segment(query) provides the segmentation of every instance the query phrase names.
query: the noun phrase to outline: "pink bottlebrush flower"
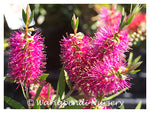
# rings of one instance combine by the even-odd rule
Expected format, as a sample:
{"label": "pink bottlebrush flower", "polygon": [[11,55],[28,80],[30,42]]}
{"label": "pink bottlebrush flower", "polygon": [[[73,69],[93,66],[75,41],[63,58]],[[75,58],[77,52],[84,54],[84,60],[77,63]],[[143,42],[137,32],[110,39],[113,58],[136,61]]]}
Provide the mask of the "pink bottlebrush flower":
{"label": "pink bottlebrush flower", "polygon": [[[116,54],[117,52],[118,56],[122,56],[123,58],[124,54],[122,53],[127,52],[128,52],[128,50],[132,44],[130,41],[132,40],[128,37],[128,31],[124,30],[120,31],[119,33],[116,31],[112,31],[111,28],[103,27],[99,27],[95,35],[94,44],[95,45],[94,50],[98,52],[95,53],[102,54],[103,54],[104,51],[106,55],[111,54],[112,54],[113,51],[113,54]],[[118,27],[117,30],[119,27],[118,25]]]}
{"label": "pink bottlebrush flower", "polygon": [[[131,84],[128,81],[129,77],[126,76],[128,75],[123,75],[122,73],[125,69],[126,71],[126,65],[123,61],[124,58],[125,60],[125,54],[123,53],[127,52],[130,47],[130,41],[128,38],[128,33],[125,31],[124,30],[117,34],[108,28],[101,27],[103,28],[99,28],[92,42],[92,46],[93,45],[91,49],[88,50],[92,52],[87,52],[86,56],[90,56],[88,60],[88,58],[86,58],[89,62],[89,66],[86,66],[86,63],[85,63],[84,67],[86,67],[86,71],[85,74],[79,75],[83,77],[78,77],[78,79],[76,79],[76,85],[77,83],[80,87],[81,88],[80,93],[84,95],[84,97],[88,98],[97,97],[98,95],[102,95],[104,96],[110,94],[115,93],[127,87],[130,87]],[[92,61],[91,58],[94,58]]]}
{"label": "pink bottlebrush flower", "polygon": [[123,74],[124,70],[126,70],[126,62],[124,62],[126,55],[123,53],[127,52],[130,48],[131,44],[131,40],[128,36],[128,31],[123,29],[124,30],[119,31],[119,26],[121,18],[121,13],[117,13],[113,12],[109,13],[107,9],[104,9],[103,17],[101,14],[102,21],[104,22],[102,26],[99,26],[94,38],[92,39],[86,38],[82,36],[74,36],[76,35],[70,36],[70,35],[63,39],[61,43],[62,60],[64,65],[64,67],[70,77],[70,80],[76,85],[80,95],[83,95],[84,98],[90,100],[91,98],[95,98],[100,95],[104,96],[110,94],[115,93],[131,85],[128,81],[130,78],[126,75]]}
{"label": "pink bottlebrush flower", "polygon": [[27,39],[25,39],[25,33],[21,31],[15,31],[15,32],[11,34],[10,40],[9,42],[10,44],[9,59],[10,60],[9,65],[10,73],[8,74],[12,75],[12,78],[17,79],[17,82],[20,83],[20,82],[25,83],[27,87],[35,81],[37,81],[39,76],[43,74],[45,67],[45,59],[44,48],[45,48],[43,44],[43,38],[42,38],[40,33],[36,32],[32,37],[29,33]]}
{"label": "pink bottlebrush flower", "polygon": [[127,87],[130,87],[130,83],[128,81],[129,78],[125,75],[122,75],[122,70],[123,72],[126,66],[123,60],[125,57],[124,52],[127,52],[129,48],[129,41],[127,36],[127,32],[123,31],[122,31],[118,34],[113,33],[112,31],[107,29],[101,28],[101,30],[99,29],[96,34],[95,38],[93,40],[89,40],[89,38],[83,37],[78,38],[78,36],[73,36],[71,37],[70,35],[63,39],[63,42],[61,42],[62,49],[62,58],[65,70],[67,71],[71,81],[75,83],[75,84],[79,90],[79,94],[84,96],[86,99],[95,98],[99,95],[106,95],[114,93]]}
{"label": "pink bottlebrush flower", "polygon": [[87,36],[83,36],[83,34],[82,33],[78,33],[75,37],[75,35],[67,35],[67,37],[62,40],[61,45],[61,54],[64,67],[70,77],[70,80],[73,82],[75,82],[77,78],[81,76],[82,78],[82,76],[80,75],[85,74],[85,70],[84,70],[86,65],[88,65],[87,62],[88,58],[87,60],[86,57],[89,57],[87,53],[91,51],[87,50],[90,48],[90,38]]}
{"label": "pink bottlebrush flower", "polygon": [[[38,99],[41,101],[47,102],[46,101],[50,103],[52,96],[55,92],[52,86],[50,88],[49,97],[47,97],[49,85],[49,83],[45,83],[39,95]],[[39,84],[32,84],[30,87],[30,91],[29,92],[31,95],[31,99],[34,99],[36,92],[39,86]]]}
{"label": "pink bottlebrush flower", "polygon": [[117,31],[119,30],[117,29],[115,28],[119,28],[118,27],[120,23],[121,17],[121,13],[120,12],[116,12],[116,8],[114,7],[113,6],[111,10],[110,10],[105,7],[103,7],[102,6],[101,11],[99,15],[99,20],[101,24],[99,25],[102,26],[106,26],[110,28],[112,29],[110,30]]}

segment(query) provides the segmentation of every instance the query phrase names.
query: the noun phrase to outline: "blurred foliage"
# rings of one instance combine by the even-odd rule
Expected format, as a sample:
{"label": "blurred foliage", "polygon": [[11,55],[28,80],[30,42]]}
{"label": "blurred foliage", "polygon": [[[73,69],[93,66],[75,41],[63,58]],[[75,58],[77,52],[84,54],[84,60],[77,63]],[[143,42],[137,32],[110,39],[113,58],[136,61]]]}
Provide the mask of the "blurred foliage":
{"label": "blurred foliage", "polygon": [[[89,33],[92,35],[93,35],[97,28],[97,16],[100,12],[100,9],[105,6],[106,8],[111,9],[112,5],[113,4],[30,4],[31,8],[35,10],[35,20],[38,26],[39,27],[44,28],[53,27],[57,27],[62,25],[66,23],[68,23],[70,24],[73,13],[77,16],[78,16],[80,21],[79,24],[79,30],[80,30],[85,33]],[[130,12],[131,4],[119,4],[118,3],[117,8],[120,12],[122,9],[122,7],[124,7],[127,14],[127,16]],[[142,7],[141,12],[146,12],[146,4],[143,4]],[[137,4],[132,4],[132,8],[134,8],[136,5]]]}
{"label": "blurred foliage", "polygon": [[91,19],[92,17],[97,15],[97,13],[94,9],[94,5],[92,4],[33,4],[32,3],[31,8],[35,10],[35,20],[38,26],[43,28],[54,27],[58,27],[63,25],[67,23],[69,25],[71,25],[71,19],[73,14],[75,14],[78,18],[79,16],[79,30],[86,33],[89,32],[93,32],[93,29],[92,31],[91,27],[94,22]]}
{"label": "blurred foliage", "polygon": [[9,45],[8,40],[9,39],[4,39],[4,52],[6,50]]}
{"label": "blurred foliage", "polygon": [[[74,13],[78,18],[79,16],[79,24],[78,33],[79,31],[89,35],[94,36],[95,31],[96,33],[98,22],[98,15],[100,12],[101,8],[105,6],[106,8],[111,9],[113,4],[30,4],[31,9],[34,10],[35,14],[35,15],[34,19],[36,24],[35,26],[40,28],[43,29],[55,29],[56,31],[63,26],[63,27],[65,26],[64,32],[68,32],[72,31],[73,33],[73,29],[71,27],[71,19]],[[125,11],[127,15],[130,13],[131,4],[117,4],[117,11],[121,11],[123,6],[125,9]],[[134,33],[131,37],[134,37],[135,41],[136,41],[134,45],[139,46],[142,44],[138,42],[140,42],[143,41],[146,37],[146,32],[144,35],[145,37],[140,38],[138,37],[140,36]],[[4,35],[5,37],[9,37],[9,32],[10,32],[6,22],[6,19],[5,22],[5,27],[4,25],[5,30]],[[142,8],[140,12],[145,13],[146,13],[146,4],[142,4]],[[132,4],[132,9],[134,8],[136,4]],[[66,34],[62,34],[60,35],[64,35]],[[135,36],[133,36],[134,34],[135,34]]]}

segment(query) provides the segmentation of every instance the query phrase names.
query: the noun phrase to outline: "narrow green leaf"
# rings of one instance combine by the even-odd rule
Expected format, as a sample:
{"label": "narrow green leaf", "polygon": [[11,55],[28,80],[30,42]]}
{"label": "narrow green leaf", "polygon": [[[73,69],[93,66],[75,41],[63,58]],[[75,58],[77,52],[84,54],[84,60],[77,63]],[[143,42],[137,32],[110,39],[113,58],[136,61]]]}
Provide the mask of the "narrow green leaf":
{"label": "narrow green leaf", "polygon": [[4,39],[4,50],[5,52],[6,48],[10,46],[8,42],[8,39]]}
{"label": "narrow green leaf", "polygon": [[133,54],[134,53],[130,52],[128,60],[128,67],[130,67],[132,63],[133,55]]}
{"label": "narrow green leaf", "polygon": [[121,109],[125,109],[124,106],[124,104],[122,104],[120,108]]}
{"label": "narrow green leaf", "polygon": [[26,14],[23,8],[22,11],[22,17],[25,24],[26,24]]}
{"label": "narrow green leaf", "polygon": [[63,95],[65,92],[65,81],[64,70],[64,66],[63,66],[60,73],[59,78],[57,85],[57,89],[56,94],[60,97],[60,101],[62,99]]}
{"label": "narrow green leaf", "polygon": [[126,26],[128,26],[132,21],[136,13],[135,13],[131,15],[128,19],[126,23]]}
{"label": "narrow green leaf", "polygon": [[128,71],[129,72],[135,69],[141,65],[142,61],[138,62],[130,67]]}
{"label": "narrow green leaf", "polygon": [[123,90],[119,91],[119,92],[112,95],[108,97],[105,97],[101,100],[104,101],[110,100],[116,97],[128,89],[129,88],[124,88]]}
{"label": "narrow green leaf", "polygon": [[134,8],[132,12],[132,13],[136,11],[139,6],[139,4],[137,4]]}
{"label": "narrow green leaf", "polygon": [[39,95],[44,85],[44,83],[41,83],[37,90],[36,94],[34,98],[34,102],[35,102]]}
{"label": "narrow green leaf", "polygon": [[142,103],[142,101],[140,101],[136,107],[135,109],[141,109]]}
{"label": "narrow green leaf", "polygon": [[136,64],[139,60],[140,60],[141,56],[139,56],[133,60],[132,65]]}
{"label": "narrow green leaf", "polygon": [[23,94],[26,100],[27,100],[27,97],[24,90],[22,83],[20,82]]}
{"label": "narrow green leaf", "polygon": [[79,22],[79,18],[77,17],[75,25],[75,29],[78,29]]}
{"label": "narrow green leaf", "polygon": [[133,70],[135,71],[131,71],[130,74],[134,74],[142,70]]}
{"label": "narrow green leaf", "polygon": [[103,98],[103,95],[99,95],[98,97],[97,95],[97,99],[100,103]]}
{"label": "narrow green leaf", "polygon": [[49,98],[51,86],[50,82],[49,85],[47,92],[47,100],[49,103]]}
{"label": "narrow green leaf", "polygon": [[4,95],[4,100],[6,103],[14,108],[19,109],[25,109],[25,107],[15,100],[9,97],[5,96]]}
{"label": "narrow green leaf", "polygon": [[14,82],[15,84],[16,80],[17,79],[12,79],[12,77],[9,77],[5,76],[4,79],[5,81],[10,82]]}
{"label": "narrow green leaf", "polygon": [[122,15],[120,23],[119,28],[123,28],[122,27],[125,17],[125,12],[123,7],[122,11]]}
{"label": "narrow green leaf", "polygon": [[31,13],[29,20],[29,24],[30,24],[34,17],[34,9]]}
{"label": "narrow green leaf", "polygon": [[140,6],[142,5],[137,4],[135,8],[133,10],[131,14],[132,14],[128,19],[126,23],[126,26],[128,26],[132,21],[135,15],[140,11],[141,7]]}
{"label": "narrow green leaf", "polygon": [[50,75],[48,74],[42,74],[41,76],[40,74],[40,79],[38,80],[42,81],[47,79],[46,78]]}
{"label": "narrow green leaf", "polygon": [[132,9],[132,5],[131,3],[130,12],[131,14]]}
{"label": "narrow green leaf", "polygon": [[33,109],[40,109],[40,104],[37,103],[41,100],[37,99],[35,102]]}
{"label": "narrow green leaf", "polygon": [[133,10],[132,14],[133,13],[138,13],[141,9],[142,8],[140,4],[137,4]]}
{"label": "narrow green leaf", "polygon": [[66,83],[71,90],[71,84],[69,80],[69,77],[66,71],[64,69],[64,74],[66,82]]}
{"label": "narrow green leaf", "polygon": [[[60,73],[58,82],[57,83],[57,87],[56,94],[54,98],[54,101],[57,103],[62,100],[65,96],[65,75],[64,77],[65,73],[64,74],[65,70],[64,72],[64,66],[63,66]],[[52,107],[53,108],[55,108],[56,107],[54,103]]]}

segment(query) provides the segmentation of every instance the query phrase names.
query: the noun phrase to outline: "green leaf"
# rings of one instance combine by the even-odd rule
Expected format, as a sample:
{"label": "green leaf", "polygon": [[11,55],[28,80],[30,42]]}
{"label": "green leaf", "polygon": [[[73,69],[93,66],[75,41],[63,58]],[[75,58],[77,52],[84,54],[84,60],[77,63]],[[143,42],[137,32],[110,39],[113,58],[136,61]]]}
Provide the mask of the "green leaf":
{"label": "green leaf", "polygon": [[108,97],[105,97],[101,100],[104,101],[110,100],[116,97],[128,89],[129,88],[124,88],[124,89]]}
{"label": "green leaf", "polygon": [[34,17],[34,11],[32,11],[29,19],[29,24],[30,24]]}
{"label": "green leaf", "polygon": [[6,48],[10,46],[8,42],[8,39],[4,39],[4,50],[5,52]]}
{"label": "green leaf", "polygon": [[12,77],[9,77],[5,76],[4,79],[5,81],[10,82],[14,82],[15,84],[16,80],[17,79],[12,79]]}
{"label": "green leaf", "polygon": [[25,93],[24,88],[21,82],[20,82],[23,94],[26,100],[27,100],[27,97]]}
{"label": "green leaf", "polygon": [[142,5],[137,4],[133,10],[132,13],[138,13],[142,7],[140,6]]}
{"label": "green leaf", "polygon": [[75,29],[78,29],[79,19],[78,17],[77,17],[75,25]]}
{"label": "green leaf", "polygon": [[35,102],[33,109],[40,109],[40,104],[37,105],[37,103],[39,100],[38,98]]}
{"label": "green leaf", "polygon": [[25,24],[26,24],[26,14],[23,8],[22,11],[22,17]]}
{"label": "green leaf", "polygon": [[[65,73],[64,74],[65,70],[64,72],[64,66],[63,66],[60,73],[59,78],[57,85],[56,96],[55,94],[54,101],[57,103],[62,100],[65,96],[65,75],[64,77]],[[54,103],[52,107],[53,108],[55,108],[56,107]]]}
{"label": "green leaf", "polygon": [[125,109],[124,106],[124,104],[122,104],[120,108],[121,109]]}
{"label": "green leaf", "polygon": [[142,101],[140,101],[136,107],[135,109],[141,109],[142,103]]}
{"label": "green leaf", "polygon": [[66,82],[66,83],[71,90],[71,84],[69,80],[69,77],[66,71],[64,69],[64,74]]}
{"label": "green leaf", "polygon": [[128,71],[129,72],[135,69],[141,65],[142,61],[138,62],[130,67]]}
{"label": "green leaf", "polygon": [[9,97],[5,96],[4,95],[4,100],[6,103],[14,108],[19,109],[25,109],[25,107],[15,100]]}
{"label": "green leaf", "polygon": [[133,60],[132,65],[136,64],[139,60],[140,60],[141,56],[139,56]]}
{"label": "green leaf", "polygon": [[130,12],[131,14],[132,9],[132,5],[131,3]]}
{"label": "green leaf", "polygon": [[44,85],[44,83],[41,83],[37,90],[36,94],[34,98],[34,102],[35,102],[39,95]]}
{"label": "green leaf", "polygon": [[131,15],[128,19],[126,23],[127,26],[131,23],[136,13],[135,13]]}
{"label": "green leaf", "polygon": [[73,29],[76,35],[76,33],[78,28],[79,22],[79,18],[78,17],[76,18],[74,13],[72,19],[71,24]]}
{"label": "green leaf", "polygon": [[85,106],[81,105],[72,105],[70,106],[66,106],[63,108],[61,109],[81,109]]}
{"label": "green leaf", "polygon": [[78,102],[76,99],[70,96],[70,97],[66,99],[68,102]]}
{"label": "green leaf", "polygon": [[134,74],[142,70],[133,70],[135,71],[131,71],[130,74]]}
{"label": "green leaf", "polygon": [[58,83],[57,84],[57,88],[56,95],[58,95],[60,99],[60,101],[65,93],[65,81],[64,70],[64,66],[63,66],[60,73]]}
{"label": "green leaf", "polygon": [[41,76],[40,74],[40,79],[38,80],[42,81],[47,79],[46,78],[50,75],[48,74],[42,74]]}
{"label": "green leaf", "polygon": [[128,19],[126,23],[127,26],[131,23],[133,19],[137,12],[138,13],[140,11],[141,7],[140,6],[142,5],[137,4],[135,8],[133,10],[131,14],[132,14]]}
{"label": "green leaf", "polygon": [[122,11],[122,15],[119,27],[120,28],[124,27],[122,26],[125,18],[125,12],[123,7]]}
{"label": "green leaf", "polygon": [[47,100],[49,103],[49,98],[51,86],[50,82],[49,85],[47,92]]}
{"label": "green leaf", "polygon": [[100,95],[100,92],[96,99],[97,99],[100,103],[103,98],[103,95]]}
{"label": "green leaf", "polygon": [[128,67],[130,67],[132,63],[133,55],[132,51],[131,53],[130,51],[128,62]]}

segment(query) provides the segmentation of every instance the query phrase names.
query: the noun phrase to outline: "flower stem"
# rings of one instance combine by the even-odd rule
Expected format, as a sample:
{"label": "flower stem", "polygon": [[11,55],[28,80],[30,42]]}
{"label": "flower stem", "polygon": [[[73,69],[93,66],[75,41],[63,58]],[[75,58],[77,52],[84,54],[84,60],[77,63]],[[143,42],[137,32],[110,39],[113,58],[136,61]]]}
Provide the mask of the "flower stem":
{"label": "flower stem", "polygon": [[30,99],[29,96],[29,92],[27,87],[26,89],[27,101],[28,108],[31,109],[31,107],[29,103],[28,103]]}

